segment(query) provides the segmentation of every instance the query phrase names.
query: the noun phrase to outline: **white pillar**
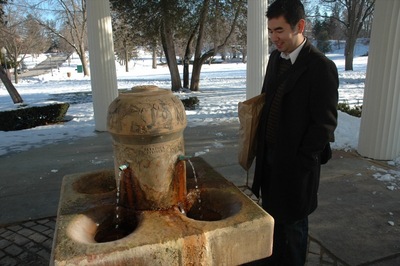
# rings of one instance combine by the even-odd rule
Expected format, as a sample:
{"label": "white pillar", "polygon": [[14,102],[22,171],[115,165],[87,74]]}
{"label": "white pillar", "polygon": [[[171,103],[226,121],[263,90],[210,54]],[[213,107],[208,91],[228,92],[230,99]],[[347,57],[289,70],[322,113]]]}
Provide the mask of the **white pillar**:
{"label": "white pillar", "polygon": [[87,0],[87,21],[90,67],[94,114],[95,128],[98,131],[107,131],[107,112],[109,104],[118,96],[117,82],[114,51],[111,20],[109,2],[109,0]]}
{"label": "white pillar", "polygon": [[386,0],[384,1],[376,1],[374,15],[371,37],[364,95],[362,116],[361,121],[358,148],[358,152],[363,156],[375,159],[384,160],[388,160],[396,158],[400,153],[400,48],[400,0]]}
{"label": "white pillar", "polygon": [[268,5],[268,0],[248,0],[247,33],[247,64],[246,87],[246,98],[248,99],[257,95],[260,94],[268,60],[268,33],[266,13]]}

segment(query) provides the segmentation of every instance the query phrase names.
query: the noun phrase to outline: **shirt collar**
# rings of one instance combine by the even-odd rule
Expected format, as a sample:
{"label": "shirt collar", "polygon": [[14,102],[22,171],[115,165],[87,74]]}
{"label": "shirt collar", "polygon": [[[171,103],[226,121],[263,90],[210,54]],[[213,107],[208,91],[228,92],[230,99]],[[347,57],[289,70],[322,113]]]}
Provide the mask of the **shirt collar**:
{"label": "shirt collar", "polygon": [[292,64],[292,66],[295,62],[299,54],[305,43],[306,39],[305,37],[303,41],[293,52],[292,51],[289,55],[285,55],[282,51],[280,56],[285,59],[287,60],[290,59]]}

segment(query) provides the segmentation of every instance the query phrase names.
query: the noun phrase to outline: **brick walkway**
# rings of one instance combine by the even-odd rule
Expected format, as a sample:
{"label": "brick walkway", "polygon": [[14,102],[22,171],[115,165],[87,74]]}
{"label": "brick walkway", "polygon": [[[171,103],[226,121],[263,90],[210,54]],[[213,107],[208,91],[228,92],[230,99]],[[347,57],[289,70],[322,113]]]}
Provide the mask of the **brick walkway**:
{"label": "brick walkway", "polygon": [[56,217],[42,219],[34,221],[29,221],[14,225],[11,225],[0,229],[0,265],[4,266],[25,265],[33,265],[38,266],[45,265],[49,265],[50,256],[52,247],[52,242],[56,221]]}

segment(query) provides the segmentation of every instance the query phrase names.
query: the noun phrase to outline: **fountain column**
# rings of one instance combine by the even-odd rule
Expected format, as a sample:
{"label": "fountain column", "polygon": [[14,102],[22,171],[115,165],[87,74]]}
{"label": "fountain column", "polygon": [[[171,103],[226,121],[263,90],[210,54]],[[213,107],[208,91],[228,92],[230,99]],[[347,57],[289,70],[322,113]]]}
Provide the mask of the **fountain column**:
{"label": "fountain column", "polygon": [[374,15],[370,45],[363,104],[362,114],[359,137],[358,152],[363,156],[375,159],[384,160],[388,160],[396,158],[400,153],[400,49],[400,19],[399,15],[400,11],[400,1],[396,0],[388,0],[384,1],[376,1]]}
{"label": "fountain column", "polygon": [[248,99],[257,95],[260,94],[268,60],[268,40],[267,19],[265,15],[267,10],[268,0],[254,0],[248,1],[247,40],[247,61],[246,92],[246,98]]}
{"label": "fountain column", "polygon": [[117,81],[116,72],[113,41],[111,20],[109,2],[108,0],[89,0],[86,2],[87,8],[87,13],[88,37],[90,66],[92,91],[95,126],[96,131],[107,131],[107,111],[110,104],[118,95]]}

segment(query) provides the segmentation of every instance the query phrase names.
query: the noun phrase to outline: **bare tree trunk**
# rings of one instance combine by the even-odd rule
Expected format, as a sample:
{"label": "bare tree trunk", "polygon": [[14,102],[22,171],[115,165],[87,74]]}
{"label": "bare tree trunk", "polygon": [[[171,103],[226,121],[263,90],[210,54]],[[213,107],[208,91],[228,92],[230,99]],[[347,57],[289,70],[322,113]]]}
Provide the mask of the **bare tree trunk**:
{"label": "bare tree trunk", "polygon": [[80,59],[82,64],[83,72],[84,76],[90,76],[90,73],[88,63],[86,56],[84,45],[83,43],[79,45],[79,51],[78,55]]}
{"label": "bare tree trunk", "polygon": [[351,35],[347,38],[344,51],[345,55],[345,69],[346,71],[351,70],[353,70],[353,64],[354,50],[356,42],[356,35]]}
{"label": "bare tree trunk", "polygon": [[199,89],[200,75],[202,63],[206,60],[202,60],[202,56],[201,55],[203,46],[203,42],[205,27],[205,23],[207,19],[207,13],[210,1],[209,0],[205,0],[202,9],[199,20],[199,31],[197,39],[196,47],[193,65],[192,75],[190,87],[190,90],[194,91],[198,91]]}
{"label": "bare tree trunk", "polygon": [[198,23],[190,35],[186,48],[183,63],[183,87],[185,88],[189,88],[189,69],[191,53],[191,46],[194,40],[199,24]]}
{"label": "bare tree trunk", "polygon": [[164,17],[163,23],[161,27],[161,39],[167,62],[170,71],[171,79],[171,90],[174,91],[178,91],[182,88],[181,81],[177,64],[175,49],[172,33],[171,29],[168,24],[169,23],[165,20],[168,18]]}
{"label": "bare tree trunk", "polygon": [[183,88],[187,89],[188,87],[189,89],[189,72],[190,58],[189,58],[185,56],[183,60]]}
{"label": "bare tree trunk", "polygon": [[357,38],[362,29],[363,25],[368,17],[371,15],[374,9],[374,1],[362,0],[353,0],[349,1],[342,2],[343,5],[344,3],[347,10],[348,22],[343,24],[347,25],[346,36],[347,36],[345,48],[345,70],[353,70],[353,62],[354,50]]}
{"label": "bare tree trunk", "polygon": [[247,61],[247,48],[243,48],[242,53],[242,63],[246,63]]}
{"label": "bare tree trunk", "polygon": [[[201,67],[208,57],[202,57],[194,60],[193,65],[191,82],[190,89],[193,91],[197,91],[199,90],[200,80]],[[208,56],[211,57],[211,56],[212,55]]]}
{"label": "bare tree trunk", "polygon": [[155,45],[153,45],[152,50],[152,68],[155,69],[157,68],[157,46]]}
{"label": "bare tree trunk", "polygon": [[14,104],[20,103],[24,103],[23,102],[22,98],[8,77],[7,74],[2,66],[0,64],[0,78],[5,86],[8,92],[12,99]]}
{"label": "bare tree trunk", "polygon": [[14,55],[15,60],[14,69],[14,83],[17,84],[18,84],[18,62],[17,57],[18,59],[18,53],[16,49],[15,48]]}
{"label": "bare tree trunk", "polygon": [[124,47],[124,55],[125,67],[125,71],[128,72],[129,72],[129,67],[128,62],[129,64],[128,54],[128,50],[125,44]]}
{"label": "bare tree trunk", "polygon": [[234,19],[228,34],[220,45],[215,45],[215,48],[211,49],[202,55],[201,55],[203,47],[203,43],[204,27],[207,16],[206,12],[208,11],[209,0],[205,0],[201,16],[199,20],[199,31],[198,38],[196,46],[195,57],[193,65],[192,75],[190,89],[193,91],[198,91],[199,89],[200,75],[202,66],[206,60],[215,55],[219,51],[223,49],[227,44],[229,39],[232,35],[236,26],[238,17],[240,12],[239,7],[236,11]]}
{"label": "bare tree trunk", "polygon": [[14,83],[17,84],[18,84],[18,68],[16,65],[14,68]]}

